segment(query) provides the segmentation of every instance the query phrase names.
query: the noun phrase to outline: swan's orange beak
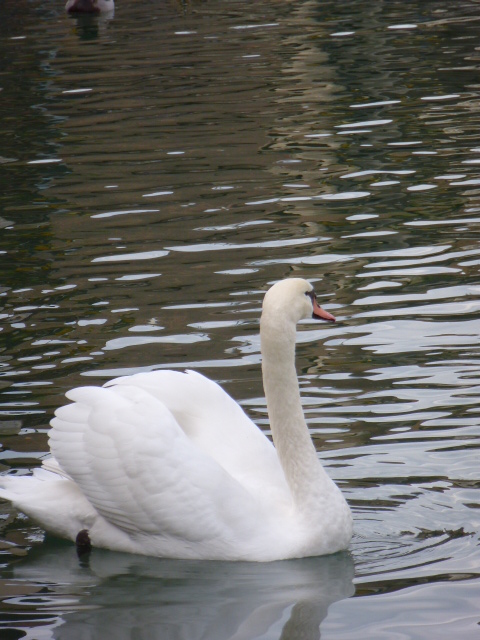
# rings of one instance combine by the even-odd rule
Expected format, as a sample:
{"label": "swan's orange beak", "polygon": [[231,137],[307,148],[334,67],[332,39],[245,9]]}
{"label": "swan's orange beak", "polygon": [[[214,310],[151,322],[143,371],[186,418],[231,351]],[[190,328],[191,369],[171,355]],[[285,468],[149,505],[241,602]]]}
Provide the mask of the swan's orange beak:
{"label": "swan's orange beak", "polygon": [[328,312],[321,308],[318,304],[315,297],[313,300],[313,312],[312,317],[316,319],[320,319],[332,322],[336,322],[335,317]]}

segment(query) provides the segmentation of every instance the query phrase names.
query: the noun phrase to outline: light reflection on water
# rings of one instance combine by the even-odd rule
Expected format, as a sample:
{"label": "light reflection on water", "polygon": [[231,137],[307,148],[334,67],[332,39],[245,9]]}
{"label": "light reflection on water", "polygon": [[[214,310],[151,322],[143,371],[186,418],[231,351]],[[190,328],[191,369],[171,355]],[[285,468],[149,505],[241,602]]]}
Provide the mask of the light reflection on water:
{"label": "light reflection on water", "polygon": [[[2,54],[18,73],[1,77],[0,110],[7,127],[2,132],[1,292],[0,431],[3,463],[23,473],[47,451],[47,422],[67,388],[123,374],[164,367],[197,368],[224,384],[261,426],[268,430],[259,366],[258,317],[266,284],[291,274],[315,281],[323,305],[340,320],[334,327],[304,324],[298,337],[298,366],[306,414],[319,454],[348,497],[355,514],[355,533],[350,556],[263,567],[200,567],[159,561],[154,576],[144,560],[94,553],[90,569],[79,567],[70,547],[42,542],[36,527],[5,512],[2,625],[30,630],[27,637],[76,637],[90,624],[99,629],[113,625],[112,637],[128,637],[135,625],[172,637],[290,637],[292,625],[310,636],[348,638],[429,637],[476,637],[474,596],[478,596],[478,447],[480,426],[479,291],[478,65],[475,3],[326,2],[266,3],[201,3],[119,2],[114,19],[68,19],[57,2],[39,2],[8,4],[8,20],[0,26]],[[352,592],[352,561],[355,566],[357,598],[345,600]],[[228,596],[223,595],[230,580],[240,587]],[[299,600],[289,596],[296,588],[305,591]]]}

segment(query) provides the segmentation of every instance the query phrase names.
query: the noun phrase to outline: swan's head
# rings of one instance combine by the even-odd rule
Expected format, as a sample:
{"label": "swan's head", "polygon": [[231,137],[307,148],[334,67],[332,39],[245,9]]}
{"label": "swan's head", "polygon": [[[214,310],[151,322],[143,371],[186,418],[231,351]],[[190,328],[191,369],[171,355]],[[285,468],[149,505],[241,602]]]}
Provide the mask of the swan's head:
{"label": "swan's head", "polygon": [[96,14],[110,12],[114,10],[114,0],[68,0],[64,9],[69,13],[73,13]]}
{"label": "swan's head", "polygon": [[267,292],[264,298],[263,307],[263,313],[271,317],[286,317],[295,324],[301,320],[311,318],[320,319],[335,322],[334,316],[321,308],[318,304],[313,286],[306,280],[299,278],[289,278],[276,283]]}

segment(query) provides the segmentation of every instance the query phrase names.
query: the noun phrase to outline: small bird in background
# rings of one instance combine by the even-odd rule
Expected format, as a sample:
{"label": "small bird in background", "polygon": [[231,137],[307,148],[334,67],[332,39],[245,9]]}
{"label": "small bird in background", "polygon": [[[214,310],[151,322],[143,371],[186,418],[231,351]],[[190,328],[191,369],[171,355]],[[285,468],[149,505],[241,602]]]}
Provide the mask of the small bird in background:
{"label": "small bird in background", "polygon": [[73,13],[96,14],[111,12],[114,10],[114,0],[68,0],[65,7],[67,13]]}

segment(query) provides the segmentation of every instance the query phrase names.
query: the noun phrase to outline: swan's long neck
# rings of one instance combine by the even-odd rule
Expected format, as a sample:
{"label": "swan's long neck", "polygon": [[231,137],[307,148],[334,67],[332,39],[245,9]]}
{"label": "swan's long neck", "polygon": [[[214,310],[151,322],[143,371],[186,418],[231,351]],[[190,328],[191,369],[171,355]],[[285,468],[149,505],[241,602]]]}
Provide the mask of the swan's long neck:
{"label": "swan's long neck", "polygon": [[261,340],[263,381],[269,417],[274,443],[295,503],[301,509],[309,509],[318,503],[318,497],[325,493],[326,485],[333,484],[320,464],[304,418],[295,364],[295,325],[270,318],[264,314],[261,321]]}

